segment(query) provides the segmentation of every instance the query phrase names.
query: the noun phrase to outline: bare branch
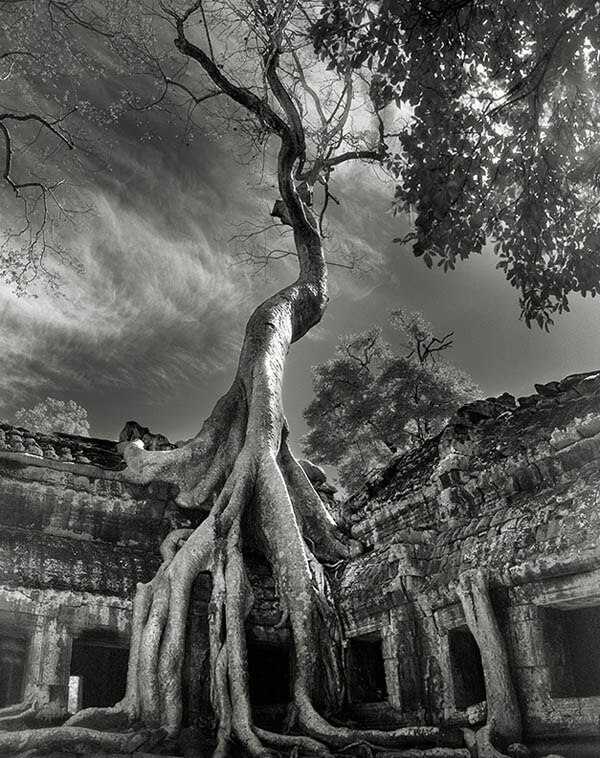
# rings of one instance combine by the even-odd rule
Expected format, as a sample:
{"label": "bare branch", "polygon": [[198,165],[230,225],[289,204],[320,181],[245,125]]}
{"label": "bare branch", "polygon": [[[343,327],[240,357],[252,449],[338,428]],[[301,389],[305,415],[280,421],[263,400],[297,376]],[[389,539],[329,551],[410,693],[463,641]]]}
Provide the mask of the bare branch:
{"label": "bare branch", "polygon": [[373,150],[365,150],[358,150],[348,151],[324,160],[324,165],[330,168],[353,160],[363,160],[381,163],[383,160],[383,149]]}
{"label": "bare branch", "polygon": [[200,9],[208,45],[210,57],[214,62],[215,58],[211,38],[211,36],[203,4],[200,1]]}
{"label": "bare branch", "polygon": [[22,122],[33,121],[39,123],[46,129],[51,132],[63,142],[71,151],[74,147],[71,136],[67,133],[56,128],[62,121],[78,109],[75,107],[63,116],[54,120],[50,120],[35,113],[22,114],[10,113],[0,113],[0,123],[9,120]]}
{"label": "bare branch", "polygon": [[181,53],[197,61],[215,84],[219,87],[221,92],[227,95],[235,102],[243,106],[252,113],[264,124],[277,134],[282,135],[289,131],[288,125],[275,113],[265,101],[259,98],[247,88],[239,87],[226,77],[212,59],[200,48],[188,40],[185,33],[185,22],[193,12],[200,7],[199,1],[187,11],[183,17],[175,16],[177,32],[178,35],[174,44]]}
{"label": "bare branch", "polygon": [[308,83],[306,79],[302,65],[296,52],[292,50],[292,56],[294,60],[300,80],[304,89],[313,101],[323,127],[326,127],[328,120],[323,110],[320,97],[317,93]]}
{"label": "bare branch", "polygon": [[212,91],[202,95],[197,95],[188,87],[182,83],[172,79],[166,76],[165,80],[167,84],[183,91],[192,99],[195,104],[199,104],[211,98],[224,94],[222,91]]}
{"label": "bare branch", "polygon": [[[298,258],[298,254],[295,250],[280,248],[272,248],[267,252],[263,253],[250,249],[244,250],[243,254],[239,254],[239,261],[245,263],[249,263],[257,266],[260,272],[267,267],[270,262],[284,259],[289,257]],[[329,266],[350,270],[356,270],[356,262],[353,260],[347,263],[326,258],[324,262]]]}

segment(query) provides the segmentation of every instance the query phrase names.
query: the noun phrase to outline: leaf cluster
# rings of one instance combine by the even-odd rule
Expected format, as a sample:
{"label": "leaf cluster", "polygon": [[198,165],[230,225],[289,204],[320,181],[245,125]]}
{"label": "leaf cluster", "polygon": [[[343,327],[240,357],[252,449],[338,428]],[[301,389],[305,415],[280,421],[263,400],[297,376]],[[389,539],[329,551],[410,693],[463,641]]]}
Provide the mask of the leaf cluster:
{"label": "leaf cluster", "polygon": [[600,249],[598,192],[600,177],[598,140],[600,73],[599,5],[588,0],[538,0],[526,3],[510,0],[385,0],[375,3],[362,0],[328,0],[314,29],[314,43],[321,54],[335,62],[343,49],[370,79],[372,100],[380,107],[391,103],[411,109],[410,126],[398,134],[399,146],[387,154],[388,165],[398,178],[394,201],[394,211],[413,214],[415,228],[397,242],[410,242],[414,253],[427,264],[453,269],[457,263],[491,244],[507,280],[519,290],[523,319],[547,329],[554,313],[568,310],[568,294],[596,295],[600,286]]}

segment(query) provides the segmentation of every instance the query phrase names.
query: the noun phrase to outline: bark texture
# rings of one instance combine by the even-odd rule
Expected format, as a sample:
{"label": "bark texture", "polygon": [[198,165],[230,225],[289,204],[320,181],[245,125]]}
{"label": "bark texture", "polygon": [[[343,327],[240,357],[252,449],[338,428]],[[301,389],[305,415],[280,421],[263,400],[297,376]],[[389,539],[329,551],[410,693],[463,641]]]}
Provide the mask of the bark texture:
{"label": "bark texture", "polygon": [[480,651],[484,675],[487,704],[487,725],[476,733],[477,755],[481,758],[501,758],[502,754],[495,749],[493,742],[497,743],[503,748],[512,743],[520,742],[522,733],[522,723],[521,714],[509,665],[505,641],[501,633],[491,601],[486,574],[481,570],[465,571],[461,576],[457,588],[457,593],[462,605],[467,624],[477,643]]}

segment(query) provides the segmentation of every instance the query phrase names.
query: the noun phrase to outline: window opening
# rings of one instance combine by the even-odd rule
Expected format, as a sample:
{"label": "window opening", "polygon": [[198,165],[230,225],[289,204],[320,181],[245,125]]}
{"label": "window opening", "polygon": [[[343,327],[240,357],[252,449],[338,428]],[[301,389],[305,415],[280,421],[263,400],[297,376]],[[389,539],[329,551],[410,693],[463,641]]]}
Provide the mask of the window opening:
{"label": "window opening", "polygon": [[600,695],[600,651],[597,643],[600,638],[600,605],[567,609],[545,608],[546,635],[548,663],[550,668],[551,692],[554,697],[590,697]]}
{"label": "window opening", "polygon": [[348,649],[348,692],[350,702],[359,703],[380,702],[386,700],[387,692],[384,663],[381,639],[373,635],[349,639]]}
{"label": "window opening", "polygon": [[124,696],[126,687],[128,658],[129,652],[117,634],[86,634],[73,641],[69,687],[69,706],[81,708],[112,706]]}
{"label": "window opening", "polygon": [[449,651],[454,694],[455,707],[459,710],[463,710],[468,707],[486,700],[485,680],[479,647],[474,637],[466,626],[449,630],[448,635]]}

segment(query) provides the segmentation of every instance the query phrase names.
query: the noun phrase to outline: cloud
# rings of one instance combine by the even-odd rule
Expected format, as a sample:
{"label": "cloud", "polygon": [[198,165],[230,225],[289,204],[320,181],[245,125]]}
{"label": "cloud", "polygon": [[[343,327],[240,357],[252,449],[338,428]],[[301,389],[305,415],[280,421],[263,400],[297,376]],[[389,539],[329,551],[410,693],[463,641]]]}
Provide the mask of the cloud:
{"label": "cloud", "polygon": [[0,389],[5,405],[20,404],[43,387],[46,393],[84,387],[137,387],[144,393],[164,392],[182,383],[198,381],[230,364],[242,334],[237,315],[250,307],[243,271],[232,269],[203,231],[212,224],[198,215],[184,237],[177,238],[162,222],[161,213],[143,215],[110,197],[97,197],[98,217],[91,222],[86,233],[78,238],[78,257],[86,269],[83,277],[72,271],[63,271],[64,284],[58,296],[41,291],[37,298],[16,298],[5,286],[0,289],[0,346],[3,368],[0,378]]}

